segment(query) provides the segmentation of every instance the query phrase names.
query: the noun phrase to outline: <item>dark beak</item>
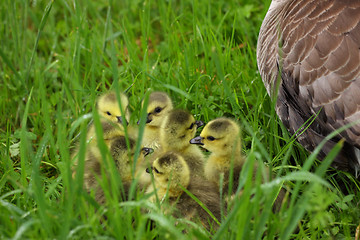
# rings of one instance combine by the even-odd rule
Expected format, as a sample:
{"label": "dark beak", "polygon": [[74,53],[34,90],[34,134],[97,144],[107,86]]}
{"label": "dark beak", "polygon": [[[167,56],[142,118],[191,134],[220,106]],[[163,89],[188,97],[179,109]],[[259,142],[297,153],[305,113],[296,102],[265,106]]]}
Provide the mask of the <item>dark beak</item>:
{"label": "dark beak", "polygon": [[154,152],[154,149],[150,148],[148,148],[144,147],[143,149],[142,147],[142,151],[144,154],[144,156],[146,156]]}
{"label": "dark beak", "polygon": [[194,122],[196,123],[194,124],[196,124],[198,128],[204,125],[204,122],[203,122],[199,120],[198,120]]}
{"label": "dark beak", "polygon": [[[149,116],[150,114],[147,115],[146,124],[151,122],[153,120],[149,118]],[[140,124],[140,120],[136,123],[139,124]]]}
{"label": "dark beak", "polygon": [[146,123],[149,123],[153,120],[151,119],[150,118],[150,114],[148,114],[147,117]]}
{"label": "dark beak", "polygon": [[120,116],[116,116],[118,123],[123,124],[124,124],[125,121],[127,123],[126,119],[124,119]]}
{"label": "dark beak", "polygon": [[200,136],[198,136],[190,140],[190,144],[192,144],[205,145],[202,143],[202,139],[204,139]]}

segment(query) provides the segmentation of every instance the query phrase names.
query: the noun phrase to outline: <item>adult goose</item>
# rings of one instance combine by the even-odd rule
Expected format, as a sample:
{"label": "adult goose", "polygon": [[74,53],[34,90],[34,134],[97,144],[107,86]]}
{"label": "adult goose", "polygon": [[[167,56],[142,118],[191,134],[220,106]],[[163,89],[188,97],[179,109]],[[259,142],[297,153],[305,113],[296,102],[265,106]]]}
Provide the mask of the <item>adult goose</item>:
{"label": "adult goose", "polygon": [[[298,140],[308,151],[313,151],[326,136],[335,130],[349,123],[360,120],[360,0],[273,0],[260,29],[257,48],[257,63],[263,81],[269,95],[276,100],[276,111],[281,120],[292,134],[297,132],[307,120],[318,115],[306,131],[298,136]],[[360,124],[356,123],[326,143],[318,157],[322,160],[340,139],[346,140],[342,149],[332,164],[337,168],[353,173],[357,178],[360,173],[359,155],[360,143]]]}

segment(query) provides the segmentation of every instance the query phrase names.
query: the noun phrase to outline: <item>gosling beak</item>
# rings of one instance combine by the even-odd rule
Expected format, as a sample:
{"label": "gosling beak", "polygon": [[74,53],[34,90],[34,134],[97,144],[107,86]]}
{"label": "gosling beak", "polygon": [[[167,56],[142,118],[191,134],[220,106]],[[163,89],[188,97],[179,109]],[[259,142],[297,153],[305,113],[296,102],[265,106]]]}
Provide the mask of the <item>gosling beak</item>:
{"label": "gosling beak", "polygon": [[118,123],[123,124],[124,124],[124,120],[127,124],[127,121],[125,119],[123,120],[124,119],[120,116],[116,116]]}
{"label": "gosling beak", "polygon": [[[146,124],[151,122],[153,120],[149,118],[149,115],[151,114],[147,114]],[[137,124],[139,125],[140,124],[140,120],[138,120]]]}
{"label": "gosling beak", "polygon": [[150,148],[148,148],[144,147],[143,149],[142,147],[142,151],[144,154],[144,156],[146,156],[154,152],[154,149]]}
{"label": "gosling beak", "polygon": [[190,140],[190,144],[193,144],[204,145],[204,143],[202,143],[203,138],[200,136],[198,136]]}
{"label": "gosling beak", "polygon": [[152,120],[150,117],[150,113],[149,115],[148,113],[146,123],[150,123]]}
{"label": "gosling beak", "polygon": [[203,122],[199,120],[198,120],[194,122],[196,123],[194,124],[196,124],[198,128],[204,125],[204,122]]}

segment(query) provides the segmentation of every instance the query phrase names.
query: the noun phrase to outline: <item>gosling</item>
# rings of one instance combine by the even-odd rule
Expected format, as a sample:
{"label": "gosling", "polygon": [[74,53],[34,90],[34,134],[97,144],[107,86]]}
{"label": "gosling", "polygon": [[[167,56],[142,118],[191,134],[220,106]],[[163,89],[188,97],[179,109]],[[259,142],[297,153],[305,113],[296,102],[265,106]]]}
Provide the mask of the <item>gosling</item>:
{"label": "gosling", "polygon": [[[129,103],[128,99],[126,95],[120,92],[120,96],[121,106],[123,109],[124,116],[123,116],[114,91],[111,91],[99,97],[96,108],[99,115],[101,119],[101,124],[103,131],[103,137],[106,141],[106,139],[111,139],[112,137],[122,133],[124,130],[123,126],[125,122],[128,123],[130,119]],[[93,124],[89,128],[87,135],[87,140],[90,140],[96,137],[95,128]]]}
{"label": "gosling", "polygon": [[[129,190],[133,180],[134,180],[132,172],[136,141],[128,137],[129,149],[126,142],[126,137],[122,135],[119,135],[104,141],[110,153],[111,157],[110,159],[113,160],[122,182],[122,189],[124,194],[122,199],[127,199]],[[95,200],[100,204],[105,203],[105,196],[103,190],[98,181],[98,179],[102,179],[102,173],[107,172],[106,169],[102,169],[104,166],[104,160],[98,147],[94,145],[88,145],[90,146],[87,150],[85,158],[84,179],[84,188],[89,192],[94,189],[95,195]],[[135,178],[138,174],[138,166],[144,161],[144,157],[153,151],[151,148],[142,148],[135,168]]]}
{"label": "gosling", "polygon": [[197,128],[203,125],[203,122],[194,120],[194,118],[188,111],[179,109],[175,109],[170,111],[163,122],[160,131],[160,135],[161,151],[164,152],[170,151],[174,151],[178,152],[184,156],[185,160],[189,166],[192,174],[199,176],[203,176],[204,170],[204,166],[205,158],[203,153],[199,147],[194,145],[190,144],[190,140],[195,136]]}
{"label": "gosling", "polygon": [[[209,122],[204,128],[199,136],[191,140],[190,143],[201,145],[212,153],[209,157],[205,166],[205,176],[207,180],[212,181],[220,188],[220,174],[224,176],[222,188],[226,191],[230,190],[231,196],[230,200],[234,198],[238,188],[239,179],[242,168],[245,162],[245,158],[241,153],[241,147],[240,128],[237,123],[230,119],[226,118],[219,118]],[[282,187],[274,203],[273,210],[275,212],[280,210],[282,202],[286,195],[286,190]],[[255,162],[253,173],[253,180],[255,179],[259,166]],[[264,182],[268,180],[268,175],[265,173],[269,170],[265,167],[265,172],[262,176],[262,181]],[[233,169],[232,188],[230,189],[230,176],[231,166]]]}
{"label": "gosling", "polygon": [[[204,204],[207,209],[211,212],[219,222],[221,219],[220,201],[219,193],[215,185],[203,179],[197,177],[191,176],[189,167],[183,156],[178,153],[169,151],[161,154],[152,164],[152,172],[154,177],[156,193],[161,202],[162,210],[166,213],[170,213],[177,218],[184,218],[193,221],[198,221],[208,230],[217,228],[218,226],[215,220],[190,196],[183,191],[185,189],[194,195],[198,200]],[[152,197],[151,200],[155,201],[156,197]],[[149,192],[153,190],[150,186]],[[166,207],[170,205],[170,210]]]}
{"label": "gosling", "polygon": [[204,168],[204,172],[206,179],[213,182],[219,186],[220,179],[220,175],[224,174],[223,188],[226,192],[229,188],[229,180],[231,167],[233,167],[233,175],[231,191],[233,195],[237,191],[240,173],[245,160],[245,159],[241,153],[240,127],[235,122],[227,118],[219,118],[209,122],[204,128],[199,136],[190,140],[190,144],[197,144],[211,152],[211,153]]}
{"label": "gosling", "polygon": [[164,92],[160,92],[156,91],[157,92],[153,92],[149,95],[149,99],[147,109],[147,119],[145,127],[143,136],[142,145],[148,147],[155,149],[160,148],[159,130],[165,118],[169,111],[173,110],[173,105],[171,100],[169,96]]}

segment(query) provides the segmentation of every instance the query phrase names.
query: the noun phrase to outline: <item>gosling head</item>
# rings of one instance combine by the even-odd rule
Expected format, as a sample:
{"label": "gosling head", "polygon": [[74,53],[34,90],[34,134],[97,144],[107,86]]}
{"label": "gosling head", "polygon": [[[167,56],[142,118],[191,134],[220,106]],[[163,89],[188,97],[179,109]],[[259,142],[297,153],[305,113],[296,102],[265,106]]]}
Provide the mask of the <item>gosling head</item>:
{"label": "gosling head", "polygon": [[149,97],[149,99],[147,109],[147,119],[146,124],[147,126],[160,127],[163,120],[169,111],[173,109],[172,101],[171,100],[169,96],[164,92],[152,92]]}
{"label": "gosling head", "polygon": [[226,118],[219,118],[209,122],[204,128],[199,136],[192,139],[190,141],[191,144],[197,144],[208,150],[214,154],[218,155],[229,156],[233,154],[237,154],[241,147],[241,140],[239,135],[240,133],[240,129],[237,123],[230,119]]}
{"label": "gosling head", "polygon": [[203,122],[195,120],[191,114],[185,110],[175,109],[168,113],[161,127],[160,132],[160,138],[161,146],[165,149],[172,149],[177,151],[181,151],[190,145],[189,142],[195,135],[197,128],[203,125]]}
{"label": "gosling head", "polygon": [[152,171],[154,175],[154,179],[156,184],[156,187],[160,189],[166,189],[170,197],[172,196],[177,197],[183,191],[181,187],[187,188],[189,184],[190,180],[190,171],[188,166],[186,162],[183,157],[179,154],[174,152],[165,152],[155,159],[152,165]]}
{"label": "gosling head", "polygon": [[120,94],[121,107],[122,107],[124,111],[122,112],[126,115],[122,116],[119,104],[118,103],[115,92],[112,91],[99,97],[99,99],[97,103],[97,109],[99,114],[106,119],[114,123],[117,123],[122,124],[126,121],[128,122],[130,119],[130,113],[128,107],[129,104],[128,99],[125,94],[121,93]]}

